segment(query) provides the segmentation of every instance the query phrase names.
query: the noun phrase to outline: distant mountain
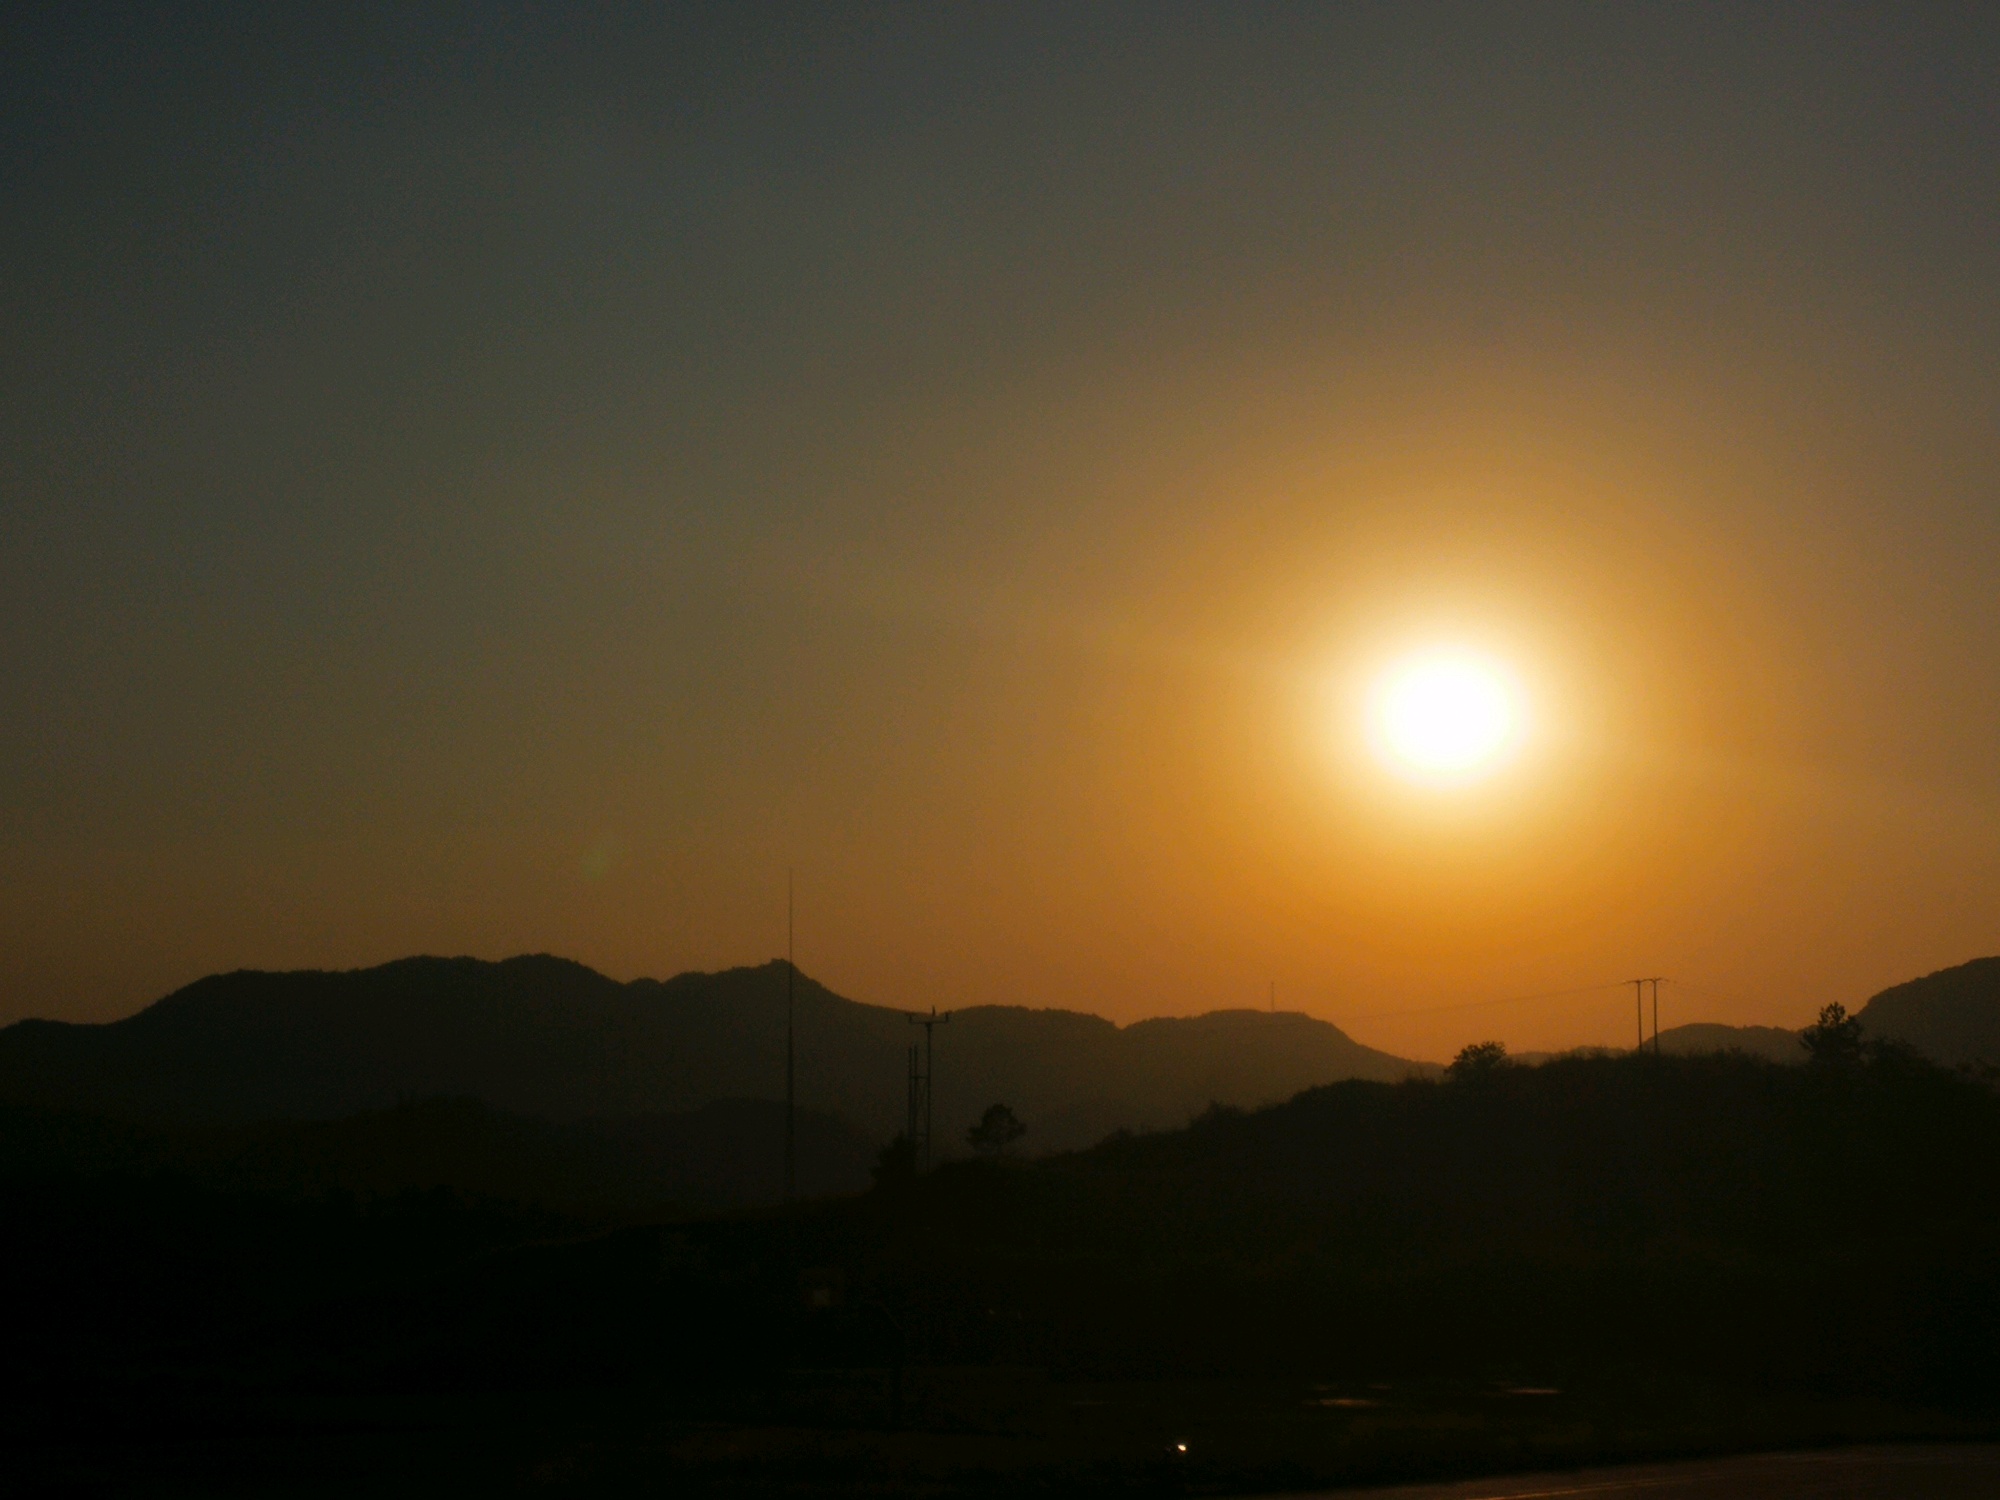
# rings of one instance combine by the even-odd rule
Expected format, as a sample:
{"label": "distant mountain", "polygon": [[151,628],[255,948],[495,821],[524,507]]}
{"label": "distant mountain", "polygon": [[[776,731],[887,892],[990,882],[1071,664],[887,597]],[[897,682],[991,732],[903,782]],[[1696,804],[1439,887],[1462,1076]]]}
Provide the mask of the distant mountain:
{"label": "distant mountain", "polygon": [[2000,957],[1985,957],[1892,987],[1871,998],[1858,1014],[1866,1034],[1903,1043],[1946,1066],[2000,1064]]}
{"label": "distant mountain", "polygon": [[1691,1055],[1728,1052],[1737,1052],[1781,1063],[1803,1063],[1806,1057],[1797,1032],[1783,1028],[1763,1026],[1735,1026],[1713,1023],[1693,1023],[1664,1030],[1659,1034],[1660,1051],[1673,1055]]}
{"label": "distant mountain", "polygon": [[[782,1099],[787,968],[782,964],[621,984],[567,959],[533,955],[499,962],[416,957],[357,972],[234,973],[202,979],[121,1021],[97,1026],[26,1020],[0,1031],[0,1102],[182,1121],[331,1118],[431,1097],[470,1098],[510,1113],[554,1119],[684,1113],[724,1099]],[[1295,1014],[1236,1011],[1118,1026],[1100,1017],[1068,1011],[985,1006],[961,1010],[936,1031],[935,1119],[940,1151],[950,1149],[986,1105],[1003,1100],[1030,1126],[1026,1146],[1040,1151],[1086,1144],[1117,1128],[1175,1127],[1212,1102],[1256,1107],[1341,1078],[1388,1080],[1436,1070],[1361,1046],[1330,1024]],[[801,974],[795,979],[799,1103],[884,1141],[905,1122],[907,1048],[922,1035],[899,1011],[848,1001]]]}

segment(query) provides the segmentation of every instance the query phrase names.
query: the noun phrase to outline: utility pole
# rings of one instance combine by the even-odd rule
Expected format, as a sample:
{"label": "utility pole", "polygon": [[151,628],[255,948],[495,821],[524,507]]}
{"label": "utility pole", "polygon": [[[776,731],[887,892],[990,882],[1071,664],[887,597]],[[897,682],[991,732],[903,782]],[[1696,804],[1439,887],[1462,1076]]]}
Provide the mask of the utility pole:
{"label": "utility pole", "polygon": [[918,1048],[912,1043],[909,1058],[909,1109],[908,1134],[917,1155],[920,1171],[929,1172],[932,1160],[933,1118],[933,1079],[934,1071],[933,1030],[936,1025],[950,1022],[951,1012],[939,1014],[934,1005],[928,1014],[906,1013],[907,1022],[924,1027],[924,1040],[920,1072]]}
{"label": "utility pole", "polygon": [[786,1070],[785,1074],[786,1096],[784,1157],[784,1198],[788,1205],[794,1201],[796,1188],[795,1033],[795,983],[796,969],[794,957],[795,911],[793,871],[788,868],[787,889]]}
{"label": "utility pole", "polygon": [[1646,1044],[1645,1017],[1645,986],[1652,985],[1654,1052],[1658,1055],[1658,987],[1662,977],[1654,976],[1627,981],[1635,987],[1635,1016],[1637,1032],[1636,1052],[1644,1052]]}

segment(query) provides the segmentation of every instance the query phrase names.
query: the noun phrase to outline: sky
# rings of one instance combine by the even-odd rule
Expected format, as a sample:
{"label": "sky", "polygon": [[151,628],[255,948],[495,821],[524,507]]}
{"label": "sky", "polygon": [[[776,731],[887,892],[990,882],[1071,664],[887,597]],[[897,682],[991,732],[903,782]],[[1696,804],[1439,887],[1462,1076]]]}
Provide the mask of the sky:
{"label": "sky", "polygon": [[[362,966],[413,953],[563,953],[621,978],[761,962],[784,952],[789,869],[800,967],[854,999],[905,1006],[1017,1003],[1137,1017],[1273,1004],[1334,1020],[1371,1045],[1434,1059],[1489,1036],[1520,1050],[1629,1040],[1631,975],[1662,974],[1662,1020],[1785,1024],[2000,946],[2000,28],[1982,5],[1159,5],[958,6],[17,7],[0,31],[0,1016],[109,1020],[216,969]],[[1368,693],[1398,661],[1444,647],[1500,664],[1524,715],[1519,746],[1486,774],[1443,786],[1400,775],[1368,742]]]}

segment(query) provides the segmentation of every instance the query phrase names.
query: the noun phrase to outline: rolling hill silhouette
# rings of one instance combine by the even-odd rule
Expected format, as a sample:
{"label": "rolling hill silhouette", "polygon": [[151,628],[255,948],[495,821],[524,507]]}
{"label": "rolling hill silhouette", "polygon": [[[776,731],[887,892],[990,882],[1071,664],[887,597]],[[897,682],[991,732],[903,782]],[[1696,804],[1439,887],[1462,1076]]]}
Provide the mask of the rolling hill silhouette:
{"label": "rolling hill silhouette", "polygon": [[[1909,1046],[1926,1059],[1947,1067],[2000,1065],[2000,957],[1983,957],[1903,983],[1876,994],[1856,1013],[1866,1036]],[[1733,1051],[1788,1064],[1805,1060],[1797,1032],[1777,1027],[1693,1023],[1665,1030],[1659,1035],[1663,1052],[1684,1055]]]}
{"label": "rolling hill silhouette", "polygon": [[2000,1064],[2000,957],[1984,957],[1898,985],[1873,996],[1857,1015],[1867,1035],[1903,1043],[1934,1061],[1949,1066]]}
{"label": "rolling hill silhouette", "polygon": [[[559,1119],[684,1113],[721,1101],[783,1098],[785,964],[620,983],[570,960],[533,955],[499,962],[419,957],[354,972],[239,972],[202,979],[121,1021],[97,1026],[26,1020],[0,1031],[0,1103],[164,1120],[203,1121],[334,1118],[426,1098],[467,1098],[513,1114]],[[1114,1130],[1177,1126],[1213,1102],[1254,1107],[1342,1078],[1392,1080],[1436,1070],[1361,1046],[1332,1025],[1299,1014],[1229,1011],[1126,1025],[1076,1012],[987,1005],[963,1010],[937,1032],[936,1119],[940,1150],[948,1150],[987,1104],[1004,1099],[1030,1125],[1029,1147],[1045,1151],[1087,1144]],[[906,1051],[916,1033],[899,1011],[845,1000],[800,973],[796,984],[799,1103],[884,1141],[904,1123]]]}

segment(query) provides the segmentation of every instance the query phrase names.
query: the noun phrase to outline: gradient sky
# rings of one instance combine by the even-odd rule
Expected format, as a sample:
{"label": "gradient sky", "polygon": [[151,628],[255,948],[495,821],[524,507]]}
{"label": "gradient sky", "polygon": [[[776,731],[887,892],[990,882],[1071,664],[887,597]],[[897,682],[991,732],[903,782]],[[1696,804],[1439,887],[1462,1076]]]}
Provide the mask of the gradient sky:
{"label": "gradient sky", "polygon": [[[1488,1035],[1522,1048],[1628,1039],[1629,991],[1442,1009],[1664,973],[1663,1019],[1799,1024],[1815,1007],[2000,948],[2000,41],[1992,6],[1482,5],[427,7],[15,9],[0,46],[0,1013],[110,1019],[217,968],[365,965],[409,953],[561,952],[621,977],[761,961],[783,950],[785,869],[797,866],[800,965],[852,997],[897,1005],[1029,1002],[1135,1017],[1268,1002],[1338,1020],[1367,1042],[1431,1058]],[[1412,787],[1367,753],[1358,698],[1385,662],[1434,641],[1496,653],[1526,684],[1535,733],[1515,762],[1474,787]]]}

